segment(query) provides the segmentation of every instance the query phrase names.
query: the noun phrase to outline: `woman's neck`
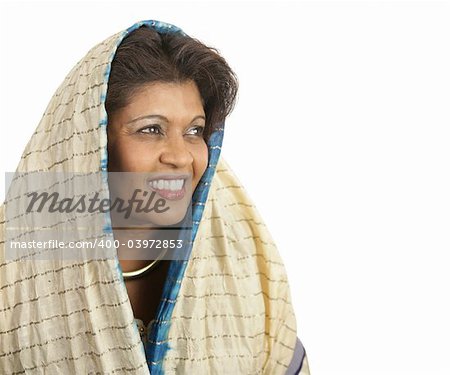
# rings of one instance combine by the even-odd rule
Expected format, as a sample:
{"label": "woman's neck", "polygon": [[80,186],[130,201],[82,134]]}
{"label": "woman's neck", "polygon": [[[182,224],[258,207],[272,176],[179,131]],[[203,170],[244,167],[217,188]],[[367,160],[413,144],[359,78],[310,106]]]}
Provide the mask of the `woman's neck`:
{"label": "woman's neck", "polygon": [[122,270],[125,272],[133,271],[144,267],[157,258],[160,253],[161,249],[157,249],[153,242],[159,237],[157,230],[141,229],[120,229],[118,230],[114,230],[114,238],[119,245],[117,249],[117,253]]}

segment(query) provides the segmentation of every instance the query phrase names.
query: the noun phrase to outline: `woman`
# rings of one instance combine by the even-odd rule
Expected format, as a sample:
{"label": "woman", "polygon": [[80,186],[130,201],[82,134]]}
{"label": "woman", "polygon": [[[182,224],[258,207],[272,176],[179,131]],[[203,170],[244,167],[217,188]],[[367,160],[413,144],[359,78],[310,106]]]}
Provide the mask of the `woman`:
{"label": "woman", "polygon": [[[2,230],[0,268],[0,369],[2,373],[146,373],[245,374],[251,373],[280,374],[309,373],[306,355],[296,336],[296,326],[285,271],[269,233],[236,177],[220,155],[225,119],[233,107],[237,86],[233,72],[216,51],[189,37],[175,26],[157,21],[143,21],[95,46],[71,71],[53,97],[36,131],[24,152],[1,213]],[[35,206],[19,206],[17,197],[29,197],[41,182],[46,189],[56,185],[81,200],[83,188],[110,198],[108,211],[65,210],[62,203],[43,219]],[[12,252],[11,242],[56,234],[64,237],[66,232],[79,241],[95,243],[94,249],[75,252],[77,259],[70,262],[61,255],[38,260],[33,257],[53,253],[49,249]],[[126,194],[138,191],[136,181],[144,181],[152,198],[157,198],[166,211],[151,210],[144,214],[136,209],[125,222],[121,218],[122,211],[111,208]],[[182,240],[181,248],[146,249],[137,256],[129,256],[133,250],[139,250],[142,242],[164,240]],[[47,172],[78,173],[84,176],[79,184],[80,175],[29,180]],[[112,240],[105,249],[100,245],[104,239]],[[95,184],[85,179],[93,174]]]}

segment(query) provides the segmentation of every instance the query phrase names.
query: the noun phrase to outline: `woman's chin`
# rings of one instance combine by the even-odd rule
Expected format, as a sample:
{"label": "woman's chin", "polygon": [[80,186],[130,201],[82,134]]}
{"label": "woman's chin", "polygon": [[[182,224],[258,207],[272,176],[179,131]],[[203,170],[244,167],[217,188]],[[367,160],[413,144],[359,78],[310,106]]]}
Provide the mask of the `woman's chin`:
{"label": "woman's chin", "polygon": [[158,227],[173,226],[183,221],[187,217],[188,219],[192,212],[187,212],[186,207],[180,207],[176,209],[173,208],[165,212],[159,213],[155,213],[155,212],[143,214],[143,213],[136,215],[136,214],[132,216],[125,226],[140,227]]}
{"label": "woman's chin", "polygon": [[183,220],[185,216],[184,214],[180,214],[178,215],[174,213],[170,213],[172,214],[161,214],[157,215],[157,217],[151,219],[151,223],[154,225],[165,227],[163,226],[172,226],[179,223]]}

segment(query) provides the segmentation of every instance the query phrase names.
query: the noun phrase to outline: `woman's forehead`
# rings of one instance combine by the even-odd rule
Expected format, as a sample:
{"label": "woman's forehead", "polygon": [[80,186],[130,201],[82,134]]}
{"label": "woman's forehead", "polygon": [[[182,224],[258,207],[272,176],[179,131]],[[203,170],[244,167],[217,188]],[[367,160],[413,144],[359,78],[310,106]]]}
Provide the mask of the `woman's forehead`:
{"label": "woman's forehead", "polygon": [[152,115],[161,117],[158,119],[169,122],[184,121],[200,117],[204,118],[205,114],[199,91],[194,82],[174,83],[168,83],[156,82],[158,83],[147,84],[138,89],[130,98],[127,105],[122,109],[117,112],[122,121],[127,123],[141,119]]}

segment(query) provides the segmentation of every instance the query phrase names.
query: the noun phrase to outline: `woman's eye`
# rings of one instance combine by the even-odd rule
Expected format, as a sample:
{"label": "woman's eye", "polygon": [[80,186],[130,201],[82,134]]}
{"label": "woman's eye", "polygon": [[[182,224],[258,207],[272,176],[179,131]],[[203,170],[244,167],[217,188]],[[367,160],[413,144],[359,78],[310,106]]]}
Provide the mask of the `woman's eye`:
{"label": "woman's eye", "polygon": [[156,125],[152,125],[143,128],[138,131],[140,133],[149,134],[153,134],[158,135],[162,134],[162,130],[161,130],[160,126]]}
{"label": "woman's eye", "polygon": [[196,126],[198,127],[191,128],[188,132],[189,136],[190,135],[202,136],[204,132],[204,127],[202,126]]}

